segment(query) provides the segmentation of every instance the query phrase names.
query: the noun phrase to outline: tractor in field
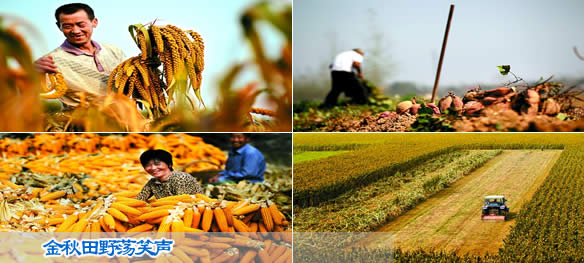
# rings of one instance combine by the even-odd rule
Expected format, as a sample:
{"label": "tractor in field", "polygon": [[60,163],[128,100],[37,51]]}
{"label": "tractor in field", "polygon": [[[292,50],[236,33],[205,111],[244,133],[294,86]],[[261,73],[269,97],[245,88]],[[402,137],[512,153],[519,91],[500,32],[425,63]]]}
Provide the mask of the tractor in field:
{"label": "tractor in field", "polygon": [[509,207],[505,205],[506,200],[504,196],[500,195],[492,195],[490,196],[486,196],[484,200],[484,204],[482,208],[482,213],[481,220],[506,220],[509,212]]}

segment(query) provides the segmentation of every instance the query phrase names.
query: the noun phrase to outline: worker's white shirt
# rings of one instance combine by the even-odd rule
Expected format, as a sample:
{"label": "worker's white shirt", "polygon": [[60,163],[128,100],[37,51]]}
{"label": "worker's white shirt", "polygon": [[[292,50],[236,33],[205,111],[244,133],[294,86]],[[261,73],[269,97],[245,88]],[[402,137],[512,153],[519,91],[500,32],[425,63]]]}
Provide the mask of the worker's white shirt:
{"label": "worker's white shirt", "polygon": [[346,51],[339,54],[335,57],[331,70],[334,71],[339,71],[352,72],[352,70],[353,62],[357,62],[362,63],[363,59],[362,55],[352,50],[348,51]]}

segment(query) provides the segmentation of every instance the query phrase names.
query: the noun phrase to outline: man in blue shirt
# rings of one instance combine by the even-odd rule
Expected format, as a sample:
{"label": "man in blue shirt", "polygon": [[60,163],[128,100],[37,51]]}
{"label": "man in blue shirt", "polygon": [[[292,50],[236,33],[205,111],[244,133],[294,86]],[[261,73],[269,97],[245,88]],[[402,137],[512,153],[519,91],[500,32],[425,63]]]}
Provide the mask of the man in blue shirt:
{"label": "man in blue shirt", "polygon": [[209,179],[209,183],[227,183],[232,182],[236,183],[242,180],[246,180],[253,183],[263,182],[264,178],[263,175],[266,168],[266,164],[262,152],[247,143],[251,140],[246,134],[240,133],[234,133],[230,139],[233,148],[229,153],[225,170],[219,173],[219,175]]}

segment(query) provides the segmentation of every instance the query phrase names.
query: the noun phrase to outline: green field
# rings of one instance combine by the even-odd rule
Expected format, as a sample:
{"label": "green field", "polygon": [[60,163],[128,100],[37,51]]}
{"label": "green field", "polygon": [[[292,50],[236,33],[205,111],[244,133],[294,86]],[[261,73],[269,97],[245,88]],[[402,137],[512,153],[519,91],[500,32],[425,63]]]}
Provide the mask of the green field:
{"label": "green field", "polygon": [[348,152],[349,151],[307,151],[305,152],[300,152],[294,153],[294,157],[293,162],[295,164],[305,161],[314,160],[336,155]]}

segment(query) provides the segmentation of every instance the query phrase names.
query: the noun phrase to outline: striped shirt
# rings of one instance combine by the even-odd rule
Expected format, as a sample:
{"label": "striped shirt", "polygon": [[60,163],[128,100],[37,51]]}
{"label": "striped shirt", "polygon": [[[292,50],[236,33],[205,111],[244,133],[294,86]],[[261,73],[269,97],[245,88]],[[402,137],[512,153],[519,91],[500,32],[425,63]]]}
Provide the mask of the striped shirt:
{"label": "striped shirt", "polygon": [[95,50],[94,54],[89,53],[74,46],[65,40],[61,46],[52,51],[47,55],[52,57],[57,67],[57,70],[62,73],[65,79],[68,89],[67,93],[60,99],[66,106],[73,107],[77,106],[83,93],[88,101],[90,101],[97,97],[105,96],[107,92],[107,81],[111,72],[114,68],[125,60],[125,55],[121,49],[112,45],[106,44],[101,44],[92,40]]}

